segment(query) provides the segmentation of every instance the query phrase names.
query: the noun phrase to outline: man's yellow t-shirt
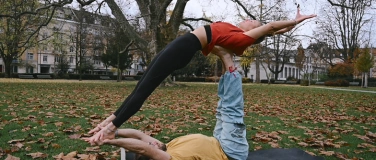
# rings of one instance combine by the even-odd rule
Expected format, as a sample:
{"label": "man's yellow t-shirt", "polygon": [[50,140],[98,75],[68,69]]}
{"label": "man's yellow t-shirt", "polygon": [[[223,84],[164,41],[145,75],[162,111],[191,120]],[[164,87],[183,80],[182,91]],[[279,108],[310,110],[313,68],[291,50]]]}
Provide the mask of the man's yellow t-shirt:
{"label": "man's yellow t-shirt", "polygon": [[171,156],[171,160],[228,160],[227,156],[226,156],[221,147],[219,142],[216,138],[212,137],[210,137],[200,134],[191,134],[174,139],[167,144],[167,150],[166,152]]}

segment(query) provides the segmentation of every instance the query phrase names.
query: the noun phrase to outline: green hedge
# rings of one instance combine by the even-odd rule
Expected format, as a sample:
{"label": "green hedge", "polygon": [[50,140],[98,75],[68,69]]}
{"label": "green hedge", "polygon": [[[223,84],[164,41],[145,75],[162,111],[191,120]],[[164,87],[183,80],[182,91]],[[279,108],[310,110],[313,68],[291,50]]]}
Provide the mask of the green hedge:
{"label": "green hedge", "polygon": [[[12,73],[10,77],[11,78],[19,78],[19,75],[33,75],[34,78],[37,79],[37,75],[49,75],[53,78],[52,79],[56,78],[56,75],[54,74],[49,74],[35,73]],[[5,77],[5,73],[0,73],[0,74],[4,74],[2,75],[4,76],[0,75],[0,77],[4,78]]]}
{"label": "green hedge", "polygon": [[206,77],[204,81],[205,82],[219,82],[220,78],[221,77]]}
{"label": "green hedge", "polygon": [[368,85],[368,87],[376,87],[376,82],[369,82]]}
{"label": "green hedge", "polygon": [[[268,80],[267,79],[263,79],[259,81],[262,83],[268,83]],[[270,79],[270,82],[273,83],[276,81],[274,79]]]}
{"label": "green hedge", "polygon": [[342,79],[339,79],[335,80],[329,80],[324,82],[325,86],[338,86],[347,87],[349,86],[349,82],[346,80]]}
{"label": "green hedge", "polygon": [[310,81],[308,80],[300,80],[300,85],[303,86],[309,86]]}
{"label": "green hedge", "polygon": [[204,82],[206,81],[205,77],[175,77],[175,80],[181,82]]}
{"label": "green hedge", "polygon": [[247,78],[242,78],[242,83],[253,83],[253,79]]}
{"label": "green hedge", "polygon": [[[83,74],[82,77],[83,80],[101,80],[100,77],[103,76],[107,76],[111,78],[111,80],[117,80],[117,75],[97,75]],[[122,76],[122,80],[139,80],[141,77],[141,75],[134,76],[128,75],[124,75],[126,76]],[[67,79],[79,79],[80,74],[68,74],[69,78]]]}

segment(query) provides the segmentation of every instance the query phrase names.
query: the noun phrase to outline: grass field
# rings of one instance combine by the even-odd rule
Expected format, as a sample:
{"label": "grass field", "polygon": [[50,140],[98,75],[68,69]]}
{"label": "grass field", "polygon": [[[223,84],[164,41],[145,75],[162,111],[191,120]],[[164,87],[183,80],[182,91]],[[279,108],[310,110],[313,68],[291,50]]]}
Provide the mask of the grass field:
{"label": "grass field", "polygon": [[[79,82],[75,81],[11,80],[0,79],[0,121],[0,159],[12,157],[18,157],[22,159],[38,158],[43,159],[57,159],[67,156],[83,159],[93,157],[109,159],[118,159],[119,149],[111,146],[91,146],[80,140],[95,125],[117,109],[126,96],[135,88],[136,82],[90,81]],[[372,93],[350,92],[295,86],[248,84],[243,86],[244,93],[247,130],[247,135],[251,150],[265,149],[274,147],[287,148],[300,148],[311,154],[323,156],[327,159],[360,159],[369,160],[376,159],[376,94]],[[142,130],[165,142],[179,136],[194,133],[200,133],[211,136],[215,121],[214,115],[217,102],[217,84],[184,83],[177,87],[158,88],[143,105],[142,110],[124,124],[122,128],[130,127]]]}

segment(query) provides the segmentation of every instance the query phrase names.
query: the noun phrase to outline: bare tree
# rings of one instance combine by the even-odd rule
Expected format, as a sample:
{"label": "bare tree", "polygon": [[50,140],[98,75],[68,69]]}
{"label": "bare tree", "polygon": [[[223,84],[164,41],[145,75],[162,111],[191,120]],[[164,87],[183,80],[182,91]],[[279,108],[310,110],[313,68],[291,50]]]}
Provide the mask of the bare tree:
{"label": "bare tree", "polygon": [[[237,8],[238,14],[241,17],[250,17],[254,19],[257,19],[263,23],[265,23],[268,21],[272,20],[272,15],[274,14],[275,16],[275,11],[272,10],[277,8],[280,9],[283,4],[282,5],[283,1],[273,0],[260,0],[260,3],[258,4],[251,3],[247,1],[235,0],[231,0],[236,3],[239,7]],[[255,60],[256,73],[255,82],[258,83],[260,82],[260,72],[261,58],[262,60],[260,53],[263,53],[262,49],[266,47],[262,47],[262,45],[267,46],[268,46],[267,41],[268,40],[265,40],[264,44],[257,44],[260,52],[255,52],[250,58]],[[250,56],[243,56],[242,59],[249,57]],[[245,12],[245,16],[242,15],[242,12]]]}
{"label": "bare tree", "polygon": [[[355,50],[362,45],[362,39],[364,35],[364,28],[366,24],[370,22],[370,19],[365,16],[371,4],[372,0],[361,0],[357,1],[347,0],[343,0],[336,3],[335,7],[326,8],[322,9],[323,17],[317,21],[319,30],[317,31],[315,36],[319,38],[318,43],[327,43],[329,49],[333,49],[331,53],[326,53],[330,55],[323,54],[322,58],[332,65],[333,65],[332,60],[327,58],[333,58],[333,56],[337,56],[345,62],[351,62],[355,59],[354,52]],[[336,54],[338,51],[339,55]]]}
{"label": "bare tree", "polygon": [[0,7],[0,56],[2,57],[5,67],[5,77],[10,77],[12,72],[12,66],[17,63],[19,63],[19,57],[21,57],[26,50],[34,46],[38,43],[38,39],[37,35],[42,27],[47,25],[51,20],[55,10],[55,8],[47,9],[40,9],[35,12],[35,14],[26,14],[38,8],[43,7],[43,4],[39,4],[37,0],[31,0],[29,1],[1,1],[2,5]]}

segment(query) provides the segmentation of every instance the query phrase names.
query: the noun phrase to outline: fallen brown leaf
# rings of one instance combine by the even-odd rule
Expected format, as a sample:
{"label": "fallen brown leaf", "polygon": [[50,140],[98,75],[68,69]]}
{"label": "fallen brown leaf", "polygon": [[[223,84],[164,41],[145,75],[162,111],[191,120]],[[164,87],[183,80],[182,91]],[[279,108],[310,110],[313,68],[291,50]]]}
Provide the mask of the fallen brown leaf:
{"label": "fallen brown leaf", "polygon": [[38,152],[35,153],[25,154],[32,157],[33,159],[38,158],[45,158],[49,155],[44,153]]}
{"label": "fallen brown leaf", "polygon": [[65,123],[61,122],[56,122],[55,125],[56,127],[60,127]]}
{"label": "fallen brown leaf", "polygon": [[24,146],[22,143],[18,142],[15,144],[16,147],[21,148]]}
{"label": "fallen brown leaf", "polygon": [[64,155],[63,151],[62,153],[61,153],[58,155],[53,156],[54,159],[62,159],[62,158]]}
{"label": "fallen brown leaf", "polygon": [[331,156],[335,154],[335,152],[333,151],[320,151],[319,153],[320,155]]}
{"label": "fallen brown leaf", "polygon": [[100,151],[100,147],[98,146],[94,146],[96,147],[88,147],[83,151],[95,152],[99,152]]}
{"label": "fallen brown leaf", "polygon": [[81,136],[81,134],[72,134],[74,135],[69,135],[69,138],[72,139],[79,139]]}
{"label": "fallen brown leaf", "polygon": [[65,156],[63,157],[65,158],[72,158],[76,157],[76,156],[78,152],[76,151],[74,151],[69,153]]}
{"label": "fallen brown leaf", "polygon": [[303,147],[306,147],[310,145],[304,142],[300,142],[297,144]]}
{"label": "fallen brown leaf", "polygon": [[20,158],[13,156],[9,154],[8,154],[7,158],[4,160],[20,160]]}
{"label": "fallen brown leaf", "polygon": [[53,143],[52,146],[54,149],[62,148],[61,147],[59,144]]}
{"label": "fallen brown leaf", "polygon": [[42,135],[46,137],[50,137],[54,136],[54,133],[53,132],[49,132]]}
{"label": "fallen brown leaf", "polygon": [[8,141],[9,144],[13,143],[22,142],[25,140],[23,139],[16,139]]}

